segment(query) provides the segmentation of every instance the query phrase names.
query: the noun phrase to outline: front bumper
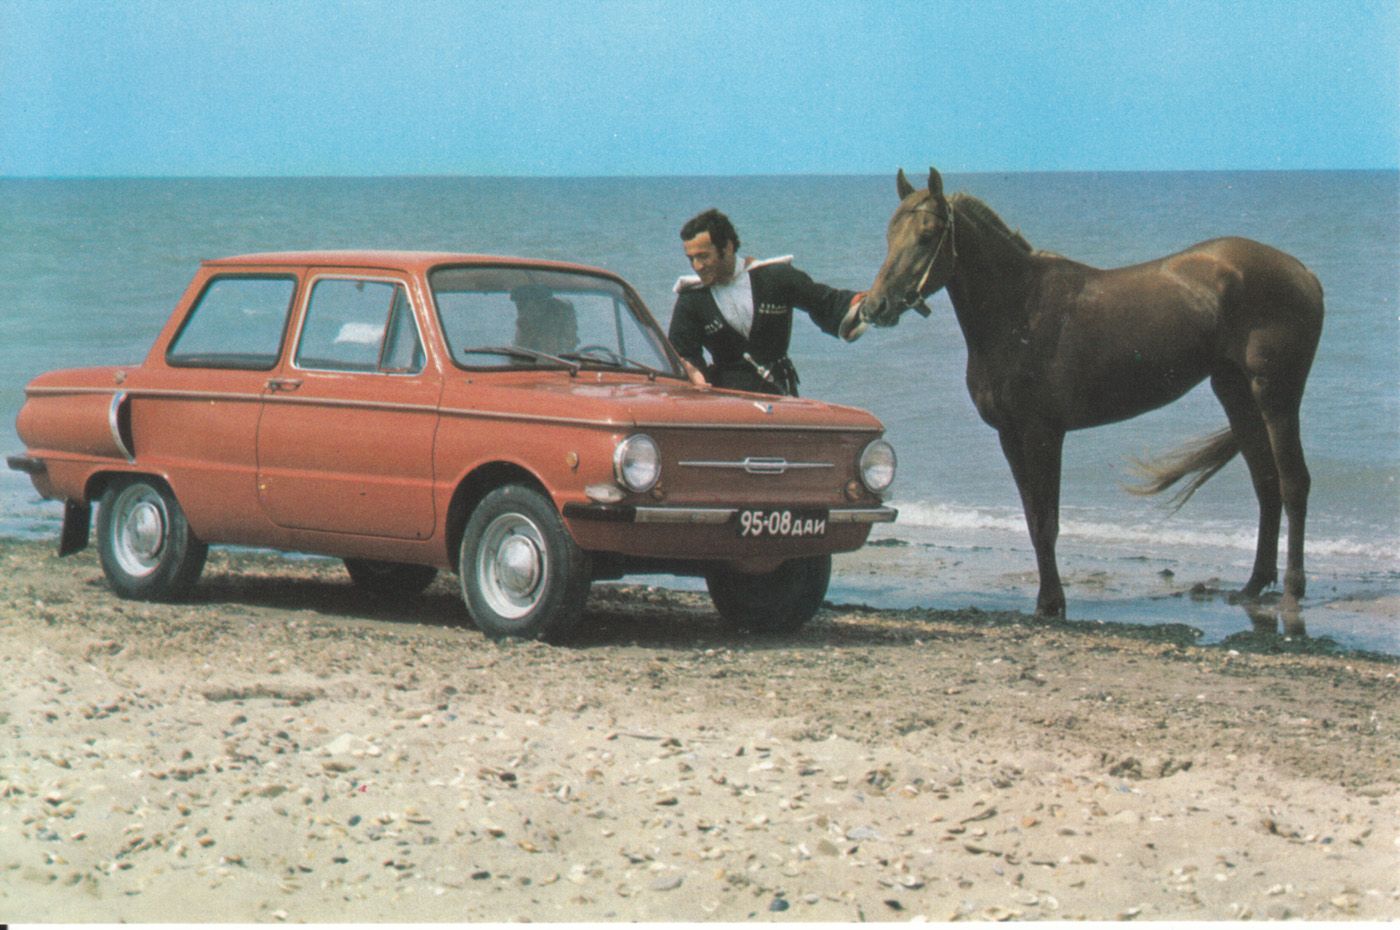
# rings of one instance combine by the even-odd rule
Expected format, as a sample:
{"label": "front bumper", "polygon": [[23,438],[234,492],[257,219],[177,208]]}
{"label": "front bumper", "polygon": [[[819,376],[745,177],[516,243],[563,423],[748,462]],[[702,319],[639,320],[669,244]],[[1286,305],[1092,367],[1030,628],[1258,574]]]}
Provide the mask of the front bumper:
{"label": "front bumper", "polygon": [[563,516],[576,542],[584,551],[646,562],[665,562],[673,564],[725,563],[736,566],[774,566],[790,559],[855,551],[865,544],[874,523],[894,521],[898,511],[883,506],[808,508],[717,506],[668,506],[574,502],[563,507]]}
{"label": "front bumper", "polygon": [[[571,519],[617,523],[709,525],[726,524],[736,520],[741,508],[735,507],[674,507],[614,504],[571,504],[563,508],[564,518]],[[893,522],[899,513],[895,508],[881,507],[829,509],[827,520],[833,524],[869,524]]]}

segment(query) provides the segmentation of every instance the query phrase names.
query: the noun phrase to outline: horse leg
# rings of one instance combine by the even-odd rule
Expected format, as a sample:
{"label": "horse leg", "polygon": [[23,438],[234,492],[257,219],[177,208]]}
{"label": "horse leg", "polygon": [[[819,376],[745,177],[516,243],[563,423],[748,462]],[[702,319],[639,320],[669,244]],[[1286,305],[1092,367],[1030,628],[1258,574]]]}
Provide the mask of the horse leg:
{"label": "horse leg", "polygon": [[1244,597],[1254,599],[1277,580],[1277,555],[1282,508],[1278,471],[1267,428],[1251,388],[1249,379],[1237,367],[1219,369],[1211,378],[1211,385],[1227,416],[1229,423],[1250,473],[1259,508],[1259,520],[1255,563],[1250,577],[1241,592]]}
{"label": "horse leg", "polygon": [[[1304,568],[1304,537],[1308,497],[1311,483],[1301,444],[1298,403],[1292,403],[1282,410],[1271,411],[1265,406],[1264,416],[1280,479],[1280,490],[1288,520],[1288,552],[1284,583],[1285,605],[1294,604],[1305,595],[1306,583]],[[1256,386],[1256,393],[1266,392]]]}
{"label": "horse leg", "polygon": [[1028,428],[1012,426],[999,429],[1000,441],[1018,487],[1029,532],[1037,559],[1039,578],[1036,614],[1064,618],[1066,604],[1055,552],[1059,528],[1058,519],[1064,431],[1048,428]]}

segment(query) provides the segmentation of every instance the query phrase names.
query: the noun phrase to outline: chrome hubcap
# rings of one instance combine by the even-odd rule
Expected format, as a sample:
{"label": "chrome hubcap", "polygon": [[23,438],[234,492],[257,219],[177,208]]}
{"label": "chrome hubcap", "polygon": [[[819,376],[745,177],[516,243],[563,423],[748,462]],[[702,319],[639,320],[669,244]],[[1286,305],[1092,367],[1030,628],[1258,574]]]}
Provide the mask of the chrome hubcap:
{"label": "chrome hubcap", "polygon": [[497,577],[504,591],[515,597],[528,597],[538,584],[541,565],[541,554],[532,540],[523,536],[512,536],[504,542],[498,551],[496,561]]}
{"label": "chrome hubcap", "polygon": [[136,486],[125,490],[113,504],[114,510],[112,524],[115,528],[114,554],[122,570],[133,576],[146,576],[158,568],[167,541],[168,521],[164,503],[150,487]]}
{"label": "chrome hubcap", "polygon": [[150,560],[158,554],[164,534],[164,522],[160,510],[149,502],[143,501],[136,506],[130,516],[127,526],[127,547],[139,558]]}
{"label": "chrome hubcap", "polygon": [[518,619],[530,613],[544,595],[549,566],[547,552],[541,531],[528,517],[518,513],[508,513],[497,517],[486,529],[477,552],[475,574],[478,590],[492,611],[505,618]]}

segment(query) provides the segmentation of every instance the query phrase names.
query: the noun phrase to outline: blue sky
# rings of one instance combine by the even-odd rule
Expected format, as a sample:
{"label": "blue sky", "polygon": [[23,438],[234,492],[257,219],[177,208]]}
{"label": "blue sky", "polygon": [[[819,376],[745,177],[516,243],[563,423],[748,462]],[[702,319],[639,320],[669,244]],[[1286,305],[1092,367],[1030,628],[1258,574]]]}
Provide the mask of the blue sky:
{"label": "blue sky", "polygon": [[770,2],[493,0],[0,0],[0,176],[381,175],[579,175],[884,174],[894,166],[936,164],[948,171],[1397,168],[1400,164],[1400,4],[1392,0],[913,0],[774,0]]}

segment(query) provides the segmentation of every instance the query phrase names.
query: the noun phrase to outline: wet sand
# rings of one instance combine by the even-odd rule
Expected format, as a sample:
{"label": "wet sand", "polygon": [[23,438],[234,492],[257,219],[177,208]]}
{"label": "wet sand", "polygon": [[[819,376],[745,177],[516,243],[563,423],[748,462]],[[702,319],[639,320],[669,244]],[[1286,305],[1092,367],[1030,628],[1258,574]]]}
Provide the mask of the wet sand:
{"label": "wet sand", "polygon": [[[1199,550],[1187,559],[1177,547],[1158,550],[1129,545],[1114,547],[1067,537],[1058,548],[1070,619],[1152,625],[1181,622],[1198,629],[1202,645],[1268,632],[1308,636],[1343,648],[1400,655],[1400,583],[1379,555],[1368,571],[1356,562],[1313,558],[1309,564],[1308,594],[1298,612],[1284,613],[1276,587],[1257,602],[1242,602],[1235,593],[1249,575],[1253,551]],[[865,550],[837,556],[838,573],[831,592],[832,600],[889,608],[926,607],[936,609],[1033,610],[1038,586],[1034,554],[1021,526],[1015,532],[930,530],[924,526],[877,526]]]}
{"label": "wet sand", "polygon": [[[1339,653],[1316,641],[1254,635],[1203,647],[1188,617],[1151,625],[1041,622],[1015,611],[880,609],[829,604],[800,635],[760,640],[728,633],[703,595],[631,585],[595,587],[585,627],[568,646],[489,642],[467,622],[451,576],[410,602],[377,605],[355,592],[338,563],[216,551],[192,602],[164,606],[117,600],[91,553],[58,561],[45,543],[0,543],[0,912],[9,922],[298,921],[1178,919],[1400,919],[1400,664],[1381,656]],[[889,558],[878,546],[840,563],[834,590]]]}

